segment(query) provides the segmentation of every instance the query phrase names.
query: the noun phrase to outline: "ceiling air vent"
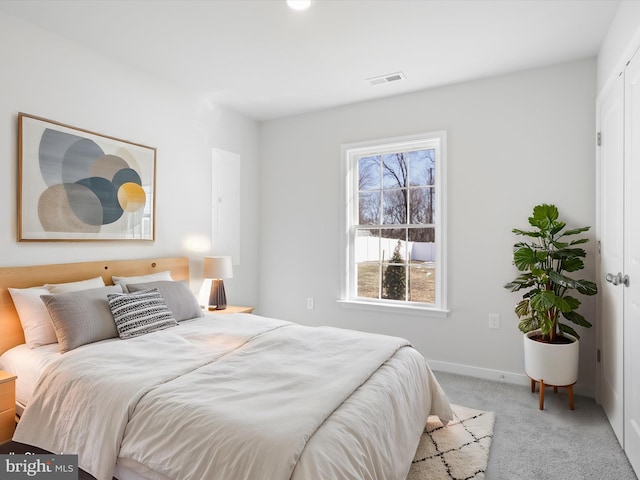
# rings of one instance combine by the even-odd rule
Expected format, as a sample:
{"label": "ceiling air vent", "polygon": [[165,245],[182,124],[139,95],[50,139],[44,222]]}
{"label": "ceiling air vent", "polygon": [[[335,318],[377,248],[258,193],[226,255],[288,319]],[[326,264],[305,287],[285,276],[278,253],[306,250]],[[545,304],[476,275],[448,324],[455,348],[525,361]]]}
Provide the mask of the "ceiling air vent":
{"label": "ceiling air vent", "polygon": [[407,79],[403,72],[395,72],[397,73],[392,73],[367,79],[370,85],[379,85]]}

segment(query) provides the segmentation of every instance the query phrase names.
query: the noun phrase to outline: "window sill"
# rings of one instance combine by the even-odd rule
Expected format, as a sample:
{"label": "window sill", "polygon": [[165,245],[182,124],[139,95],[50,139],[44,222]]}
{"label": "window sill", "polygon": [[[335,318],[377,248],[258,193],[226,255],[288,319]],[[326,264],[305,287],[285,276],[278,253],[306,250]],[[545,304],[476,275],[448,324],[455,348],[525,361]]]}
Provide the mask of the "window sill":
{"label": "window sill", "polygon": [[431,307],[404,305],[396,305],[354,300],[337,300],[338,304],[344,308],[358,309],[381,312],[389,312],[421,316],[425,316],[441,318],[445,318],[449,315],[449,310],[441,309]]}

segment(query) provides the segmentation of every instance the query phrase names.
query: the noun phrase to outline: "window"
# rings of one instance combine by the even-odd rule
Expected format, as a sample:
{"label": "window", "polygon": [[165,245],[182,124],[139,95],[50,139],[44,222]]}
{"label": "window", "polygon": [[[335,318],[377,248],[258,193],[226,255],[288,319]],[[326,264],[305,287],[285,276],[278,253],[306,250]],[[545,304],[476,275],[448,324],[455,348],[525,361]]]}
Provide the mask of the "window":
{"label": "window", "polygon": [[438,310],[446,310],[445,271],[444,185],[446,157],[446,132],[428,134],[343,146],[346,182],[346,219],[345,278],[343,284],[343,301],[362,304],[389,305]]}

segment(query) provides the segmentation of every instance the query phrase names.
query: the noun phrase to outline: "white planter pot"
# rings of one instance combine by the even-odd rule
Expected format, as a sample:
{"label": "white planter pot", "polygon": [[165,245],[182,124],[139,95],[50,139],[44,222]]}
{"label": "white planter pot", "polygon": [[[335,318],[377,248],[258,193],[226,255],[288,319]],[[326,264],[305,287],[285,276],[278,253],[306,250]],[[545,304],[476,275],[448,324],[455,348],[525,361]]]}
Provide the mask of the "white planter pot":
{"label": "white planter pot", "polygon": [[532,379],[538,381],[543,381],[545,385],[560,386],[566,386],[574,384],[577,380],[578,376],[579,342],[576,338],[567,334],[562,334],[575,341],[571,344],[550,344],[538,342],[530,339],[529,337],[539,334],[538,330],[524,335],[524,347],[525,369],[527,375]]}

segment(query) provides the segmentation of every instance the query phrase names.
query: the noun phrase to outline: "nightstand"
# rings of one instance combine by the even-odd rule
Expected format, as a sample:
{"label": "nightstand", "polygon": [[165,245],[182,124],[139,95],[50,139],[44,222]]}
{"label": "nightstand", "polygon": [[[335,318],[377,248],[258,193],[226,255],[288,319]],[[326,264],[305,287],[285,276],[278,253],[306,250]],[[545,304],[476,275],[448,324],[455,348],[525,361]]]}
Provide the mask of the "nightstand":
{"label": "nightstand", "polygon": [[15,418],[16,413],[15,404],[15,384],[16,376],[0,370],[0,444],[11,440],[15,427]]}
{"label": "nightstand", "polygon": [[226,309],[220,310],[209,310],[209,313],[221,314],[244,313],[252,313],[254,309],[254,307],[248,307],[228,305]]}

